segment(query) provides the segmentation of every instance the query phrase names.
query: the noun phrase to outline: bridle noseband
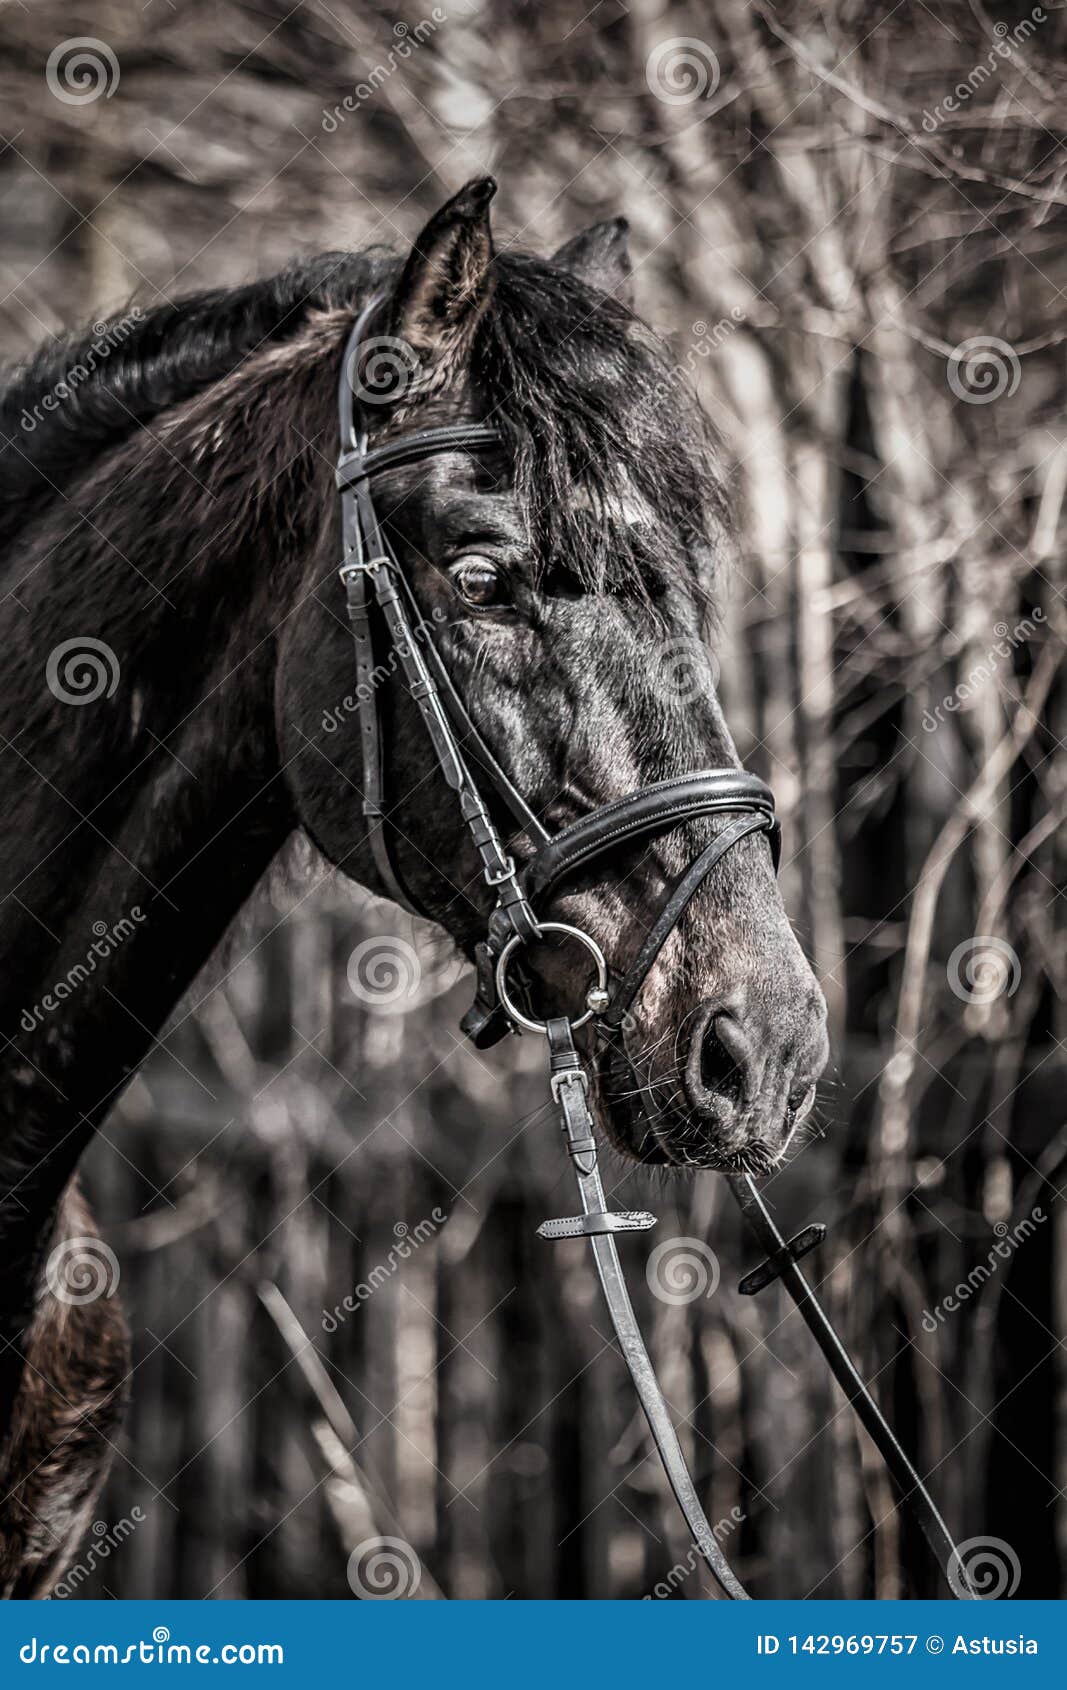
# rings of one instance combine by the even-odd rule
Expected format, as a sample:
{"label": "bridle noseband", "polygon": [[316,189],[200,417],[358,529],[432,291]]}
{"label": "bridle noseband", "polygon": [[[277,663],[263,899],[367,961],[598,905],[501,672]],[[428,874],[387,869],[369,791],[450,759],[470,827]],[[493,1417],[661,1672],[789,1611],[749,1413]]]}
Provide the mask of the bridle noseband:
{"label": "bridle noseband", "polygon": [[[545,1223],[537,1230],[546,1239],[588,1237],[616,1334],[675,1497],[706,1563],[729,1598],[746,1598],[708,1523],[635,1318],[614,1240],[615,1233],[646,1230],[656,1223],[651,1213],[609,1210],[599,1173],[597,1143],[588,1103],[589,1080],[573,1034],[588,1023],[616,1054],[623,1051],[622,1028],[645,980],[695,894],[727,852],[751,834],[766,833],[777,869],[781,837],[770,788],[754,774],[730,768],[705,770],[650,785],[601,807],[551,836],[508,777],[467,712],[443,662],[375,509],[369,483],[377,473],[444,453],[501,450],[503,437],[491,424],[464,421],[398,436],[371,449],[367,418],[356,398],[356,375],[368,325],[385,299],[378,294],[359,313],[346,344],[339,386],[340,455],[337,472],[342,514],[342,577],[354,639],[363,766],[363,810],[375,866],[387,895],[409,912],[423,914],[405,887],[389,846],[375,623],[380,619],[392,663],[419,709],[438,764],[470,832],[485,883],[496,896],[485,939],[476,947],[477,990],[462,1028],[480,1049],[521,1028],[543,1034],[548,1044],[551,1089],[577,1180],[582,1214]],[[626,973],[614,982],[595,939],[570,924],[546,920],[540,913],[567,876],[633,840],[659,836],[697,817],[730,817],[672,886]],[[812,1227],[788,1242],[780,1232],[752,1178],[731,1176],[730,1185],[769,1257],[740,1287],[752,1293],[781,1277],[933,1548],[956,1596],[972,1596],[955,1545],[933,1501],[865,1386],[797,1262],[826,1232]],[[555,933],[585,948],[597,974],[581,1014],[538,1019],[515,995],[514,966],[529,947]],[[520,868],[500,835],[487,791],[527,839],[530,854]]]}

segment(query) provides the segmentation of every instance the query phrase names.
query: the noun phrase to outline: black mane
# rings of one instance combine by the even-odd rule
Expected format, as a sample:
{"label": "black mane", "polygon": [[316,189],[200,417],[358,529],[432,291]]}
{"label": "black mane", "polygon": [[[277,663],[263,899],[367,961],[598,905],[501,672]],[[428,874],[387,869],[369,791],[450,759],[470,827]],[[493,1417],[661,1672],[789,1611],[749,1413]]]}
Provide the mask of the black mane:
{"label": "black mane", "polygon": [[[593,291],[569,273],[532,257],[504,254],[497,258],[494,290],[475,342],[473,368],[491,414],[506,435],[517,489],[544,565],[569,573],[585,590],[622,590],[679,577],[694,585],[694,554],[705,552],[711,561],[726,513],[711,429],[692,392],[653,333],[614,299]],[[618,510],[636,502],[658,519],[652,527],[619,521]]]}
{"label": "black mane", "polygon": [[[710,434],[703,415],[655,338],[625,309],[567,273],[531,257],[502,252],[494,263],[494,289],[475,336],[473,366],[485,408],[506,434],[517,489],[542,558],[589,590],[618,589],[680,573],[693,582],[693,552],[713,553],[715,532],[724,515]],[[101,458],[169,408],[221,380],[257,350],[295,338],[312,310],[353,309],[388,278],[396,262],[387,253],[328,254],[290,266],[276,276],[240,287],[208,291],[142,313],[136,309],[41,350],[12,376],[0,399],[0,554]],[[637,501],[662,520],[655,524],[655,557],[648,555],[650,532],[617,519],[620,508]],[[58,391],[59,400],[45,409],[42,401]]]}
{"label": "black mane", "polygon": [[[48,343],[25,365],[10,374],[0,397],[0,550],[54,501],[103,454],[117,447],[162,412],[223,377],[258,347],[285,341],[297,334],[310,309],[345,306],[366,289],[384,264],[381,256],[331,253],[290,266],[277,275],[241,287],[207,291],[145,311],[133,307],[67,339]],[[43,409],[41,400],[59,390],[63,395],[54,408]]]}

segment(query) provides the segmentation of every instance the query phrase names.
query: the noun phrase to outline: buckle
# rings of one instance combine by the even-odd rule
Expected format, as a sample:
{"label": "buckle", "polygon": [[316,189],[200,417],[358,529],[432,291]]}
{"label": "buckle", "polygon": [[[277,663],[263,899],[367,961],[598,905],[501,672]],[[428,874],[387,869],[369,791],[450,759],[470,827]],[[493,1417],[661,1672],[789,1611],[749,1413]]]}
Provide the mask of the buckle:
{"label": "buckle", "polygon": [[383,567],[388,567],[389,559],[382,555],[359,562],[346,562],[341,565],[338,572],[342,583],[347,586],[362,574],[372,575],[376,573]]}
{"label": "buckle", "polygon": [[509,854],[504,856],[504,867],[497,872],[486,868],[484,872],[484,876],[487,886],[496,887],[511,879],[515,878],[517,872],[515,862]]}
{"label": "buckle", "polygon": [[561,1103],[560,1091],[563,1084],[575,1082],[579,1084],[583,1093],[587,1098],[589,1085],[587,1073],[580,1067],[574,1067],[550,1075],[550,1087],[552,1098],[557,1104]]}

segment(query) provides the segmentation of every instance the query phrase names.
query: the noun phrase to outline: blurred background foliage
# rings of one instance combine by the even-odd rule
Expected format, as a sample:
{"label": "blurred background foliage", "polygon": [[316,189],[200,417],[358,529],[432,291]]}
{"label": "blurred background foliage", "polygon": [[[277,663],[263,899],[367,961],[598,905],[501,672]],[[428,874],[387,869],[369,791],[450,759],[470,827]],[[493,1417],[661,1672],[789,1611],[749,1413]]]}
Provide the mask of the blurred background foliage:
{"label": "blurred background foliage", "polygon": [[[297,255],[382,242],[400,250],[445,195],[487,167],[500,178],[497,239],[546,252],[587,222],[623,211],[631,221],[639,307],[666,337],[720,429],[737,513],[739,557],[724,607],[721,690],[743,757],[774,783],[786,829],[783,890],[830,1000],[835,1056],[816,1139],[771,1190],[784,1224],[830,1223],[815,1274],[958,1535],[1003,1538],[1021,1562],[1020,1596],[1060,1594],[1067,1548],[1066,1235],[1059,1195],[1065,1139],[1064,748],[1064,396],[1067,32],[1060,3],[991,14],[980,0],[532,4],[454,0],[406,14],[362,0],[7,1],[0,8],[1,351],[11,361],[87,318],[271,271]],[[86,1169],[95,1209],[120,1259],[137,1356],[129,1418],[99,1521],[144,1518],[75,1591],[123,1596],[349,1596],[347,1553],[374,1532],[413,1543],[425,1567],[420,1596],[640,1596],[687,1554],[578,1248],[539,1245],[533,1227],[570,1197],[530,1046],[478,1057],[456,1035],[465,984],[430,931],[340,885],[298,850],[262,893],[117,1108]],[[638,1298],[713,1521],[742,1515],[726,1546],[757,1595],[934,1594],[874,1461],[777,1291],[739,1299],[736,1274],[753,1261],[715,1179],[654,1183],[615,1162],[619,1201],[660,1210],[659,1234],[707,1238],[724,1266],[718,1293],[682,1308]],[[384,1011],[351,990],[350,954],[374,935],[402,936],[419,955],[419,985]],[[118,67],[107,95],[80,103],[54,94],[49,55],[78,35],[106,43]],[[1043,1220],[953,1314],[930,1314],[1035,1204]],[[703,1594],[696,1574],[674,1581],[678,1599]],[[404,1227],[420,1240],[393,1272]]]}

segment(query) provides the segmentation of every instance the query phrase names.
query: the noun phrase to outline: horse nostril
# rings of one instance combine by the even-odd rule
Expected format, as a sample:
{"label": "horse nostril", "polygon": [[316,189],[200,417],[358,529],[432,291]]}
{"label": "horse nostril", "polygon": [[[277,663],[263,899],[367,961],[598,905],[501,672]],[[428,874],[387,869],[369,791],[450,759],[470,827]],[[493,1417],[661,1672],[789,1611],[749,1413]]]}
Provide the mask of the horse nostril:
{"label": "horse nostril", "polygon": [[710,1006],[695,1027],[685,1074],[686,1090],[691,1104],[707,1118],[716,1117],[721,1125],[726,1125],[744,1106],[749,1085],[752,1056],[751,1039],[742,1024],[732,1013]]}
{"label": "horse nostril", "polygon": [[728,1013],[716,1015],[705,1032],[701,1042],[700,1059],[700,1077],[705,1089],[726,1097],[734,1104],[739,1104],[744,1096],[746,1067],[749,1054],[748,1041],[740,1024]]}
{"label": "horse nostril", "polygon": [[685,1098],[704,1130],[725,1149],[736,1149],[746,1138],[776,1140],[788,1135],[809,1115],[816,1097],[816,1082],[828,1056],[825,1017],[809,1018],[803,1005],[787,1014],[775,1006],[782,1001],[738,990],[729,1000],[707,999],[691,1021],[690,1043],[683,1070]]}
{"label": "horse nostril", "polygon": [[793,1125],[798,1125],[807,1117],[814,1103],[816,1094],[816,1085],[814,1081],[805,1080],[793,1087],[788,1096],[787,1103]]}

